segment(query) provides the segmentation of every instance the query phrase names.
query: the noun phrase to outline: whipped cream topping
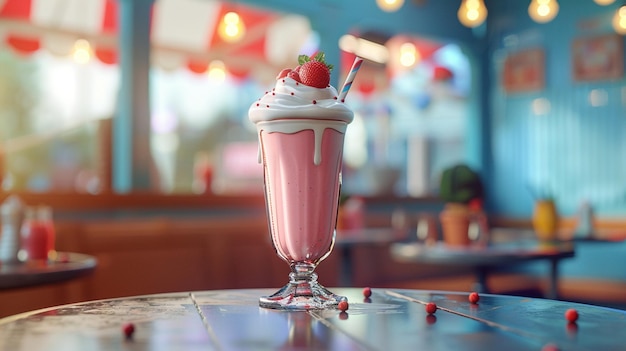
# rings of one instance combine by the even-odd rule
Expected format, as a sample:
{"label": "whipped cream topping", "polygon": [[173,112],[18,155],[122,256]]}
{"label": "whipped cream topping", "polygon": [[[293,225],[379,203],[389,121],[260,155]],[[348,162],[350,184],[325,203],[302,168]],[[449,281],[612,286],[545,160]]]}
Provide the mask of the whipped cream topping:
{"label": "whipped cream topping", "polygon": [[338,95],[337,91],[334,87],[320,88],[311,87],[298,82],[288,76],[277,80],[275,88],[268,92],[256,102],[251,105],[248,115],[250,120],[255,123],[281,119],[307,119],[336,120],[350,123],[353,119],[353,112],[342,102],[338,100]]}

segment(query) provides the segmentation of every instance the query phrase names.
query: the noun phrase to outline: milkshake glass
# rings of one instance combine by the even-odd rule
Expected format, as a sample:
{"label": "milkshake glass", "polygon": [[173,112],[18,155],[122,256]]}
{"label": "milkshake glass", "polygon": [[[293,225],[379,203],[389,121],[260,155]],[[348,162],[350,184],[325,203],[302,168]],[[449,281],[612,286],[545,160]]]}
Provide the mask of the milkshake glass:
{"label": "milkshake glass", "polygon": [[353,119],[353,113],[339,100],[336,89],[330,85],[325,88],[316,88],[305,85],[289,77],[277,78],[276,87],[250,106],[249,119],[256,124],[259,138],[259,157],[264,169],[265,195],[269,227],[273,245],[277,253],[291,267],[290,281],[273,295],[261,297],[259,301],[261,307],[280,309],[320,309],[337,306],[345,297],[333,294],[317,282],[316,266],[331,253],[334,245],[341,177],[342,156],[344,137],[347,126]]}

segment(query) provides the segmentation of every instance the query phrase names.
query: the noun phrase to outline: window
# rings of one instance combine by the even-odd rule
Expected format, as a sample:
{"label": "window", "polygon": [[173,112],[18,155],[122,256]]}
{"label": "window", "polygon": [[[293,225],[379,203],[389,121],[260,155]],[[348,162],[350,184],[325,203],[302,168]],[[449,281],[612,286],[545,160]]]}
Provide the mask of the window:
{"label": "window", "polygon": [[[224,2],[207,0],[159,0],[154,3],[151,31],[150,106],[150,149],[159,181],[158,189],[164,193],[204,193],[261,192],[261,169],[256,162],[256,129],[247,119],[248,106],[273,85],[275,74],[285,67],[291,67],[299,53],[312,54],[320,48],[320,39],[306,17]],[[0,50],[3,69],[0,73],[0,88],[11,93],[0,98],[0,139],[4,146],[2,187],[9,190],[99,192],[107,186],[110,158],[105,157],[111,145],[103,141],[112,136],[103,132],[101,125],[115,116],[120,70],[115,51],[118,33],[116,1],[101,0],[102,6],[81,10],[62,7],[67,16],[81,14],[84,19],[64,21],[44,16],[52,2],[33,2],[30,11],[16,0],[8,0],[0,8],[0,21],[6,21],[9,35],[5,38],[9,46]],[[439,173],[445,167],[463,160],[465,153],[465,124],[469,98],[470,74],[467,59],[456,45],[432,41],[413,36],[396,35],[381,42],[390,55],[382,64],[369,59],[359,73],[347,101],[355,113],[355,120],[348,128],[345,151],[344,190],[349,193],[367,195],[390,194],[420,196],[431,194],[437,187]],[[244,36],[225,37],[225,20],[232,11],[238,13],[237,31]],[[333,76],[349,71],[351,52],[339,51],[341,59]],[[102,23],[102,27],[85,29],[94,23]],[[25,25],[31,26],[29,31],[21,32]],[[56,40],[47,41],[48,33]]]}

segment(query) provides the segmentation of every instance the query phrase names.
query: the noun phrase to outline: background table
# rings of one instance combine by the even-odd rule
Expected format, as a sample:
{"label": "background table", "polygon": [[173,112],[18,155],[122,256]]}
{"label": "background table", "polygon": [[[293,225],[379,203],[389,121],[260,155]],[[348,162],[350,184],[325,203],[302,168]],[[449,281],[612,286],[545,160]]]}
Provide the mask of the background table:
{"label": "background table", "polygon": [[[482,294],[479,304],[470,304],[466,293],[392,289],[374,289],[371,298],[365,299],[360,288],[334,288],[334,292],[347,296],[351,305],[347,312],[332,310],[293,312],[263,309],[258,306],[258,297],[276,290],[223,290],[142,296],[69,305],[0,319],[0,349],[16,351],[59,350],[211,350],[416,350],[540,350],[545,344],[554,343],[562,350],[620,350],[626,342],[626,311],[553,300]],[[576,324],[569,324],[563,316],[568,308],[576,308],[581,316]],[[123,325],[133,322],[136,332],[129,340],[123,334]],[[425,313],[424,303],[434,301],[439,307],[435,315]]]}
{"label": "background table", "polygon": [[494,243],[488,245],[477,245],[465,247],[451,247],[441,243],[430,245],[415,242],[409,243],[396,243],[391,245],[392,258],[402,262],[424,263],[463,266],[470,266],[474,268],[477,284],[477,289],[488,293],[487,278],[488,273],[495,268],[519,264],[525,262],[543,260],[549,262],[549,286],[547,297],[553,299],[558,298],[558,262],[563,259],[574,257],[575,253],[574,244],[570,242],[556,242],[544,243],[533,240],[518,240],[506,242]]}
{"label": "background table", "polygon": [[18,288],[30,286],[54,283],[70,280],[87,275],[95,269],[98,261],[93,256],[76,253],[59,252],[55,260],[43,261],[30,261],[22,263],[8,264],[0,264],[0,289]]}
{"label": "background table", "polygon": [[353,251],[358,247],[384,245],[403,240],[406,240],[406,233],[390,228],[363,228],[352,230],[341,230],[337,231],[336,239],[334,251],[338,251],[341,259],[341,267],[339,281],[339,285],[344,286],[353,286],[353,276],[354,269],[353,264]]}

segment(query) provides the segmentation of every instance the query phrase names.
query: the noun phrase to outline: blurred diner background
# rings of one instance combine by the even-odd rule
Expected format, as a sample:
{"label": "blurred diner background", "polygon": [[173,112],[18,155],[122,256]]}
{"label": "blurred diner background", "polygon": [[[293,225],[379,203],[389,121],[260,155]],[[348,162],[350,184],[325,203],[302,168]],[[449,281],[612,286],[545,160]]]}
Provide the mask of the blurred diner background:
{"label": "blurred diner background", "polygon": [[[29,206],[46,205],[53,211],[56,250],[94,255],[99,263],[93,274],[68,282],[0,291],[0,317],[44,307],[87,300],[174,291],[283,286],[289,270],[272,249],[265,212],[262,166],[257,161],[257,133],[247,114],[249,106],[273,86],[277,72],[297,64],[297,55],[323,51],[334,66],[330,84],[340,87],[356,55],[366,59],[345,102],[356,114],[346,133],[338,241],[368,230],[392,231],[387,240],[343,242],[317,268],[325,286],[385,286],[470,291],[473,279],[471,267],[408,263],[395,260],[388,249],[393,242],[443,240],[439,213],[446,207],[441,174],[455,165],[467,165],[479,178],[482,190],[473,200],[472,210],[482,214],[481,234],[512,240],[536,234],[537,204],[548,201],[555,206],[556,240],[576,242],[576,256],[559,263],[559,294],[562,299],[626,308],[626,135],[626,89],[625,66],[626,2],[619,0],[330,0],[308,1],[262,0],[0,0],[0,202],[16,196]],[[538,262],[522,266],[502,267],[489,277],[490,290],[498,293],[546,296],[546,267]]]}

